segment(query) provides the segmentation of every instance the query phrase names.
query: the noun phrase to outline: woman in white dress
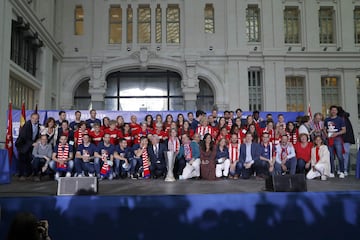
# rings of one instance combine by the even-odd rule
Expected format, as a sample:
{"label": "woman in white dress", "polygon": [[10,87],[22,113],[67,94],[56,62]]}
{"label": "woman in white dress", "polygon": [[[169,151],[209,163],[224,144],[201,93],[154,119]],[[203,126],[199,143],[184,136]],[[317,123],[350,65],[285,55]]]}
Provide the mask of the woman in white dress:
{"label": "woman in white dress", "polygon": [[322,143],[322,139],[321,136],[316,136],[314,140],[314,147],[312,148],[311,155],[311,169],[308,173],[307,175],[307,179],[313,179],[317,177],[321,177],[321,180],[325,180],[328,178],[326,177],[330,175],[330,154],[327,146]]}

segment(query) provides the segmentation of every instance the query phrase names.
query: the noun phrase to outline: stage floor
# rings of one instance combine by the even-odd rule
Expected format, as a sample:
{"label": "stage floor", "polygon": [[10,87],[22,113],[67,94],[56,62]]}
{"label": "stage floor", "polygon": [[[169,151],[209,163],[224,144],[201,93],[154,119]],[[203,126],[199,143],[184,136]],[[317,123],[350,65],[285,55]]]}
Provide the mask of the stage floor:
{"label": "stage floor", "polygon": [[[98,188],[98,195],[160,195],[176,195],[199,194],[214,194],[249,193],[265,192],[265,180],[253,178],[246,180],[219,180],[215,181],[195,180],[187,180],[172,182],[166,182],[160,179],[144,180],[118,179],[110,181],[108,180],[99,181]],[[10,184],[0,185],[0,197],[16,197],[39,196],[52,196],[56,195],[57,187],[57,182],[53,180],[44,179],[40,182],[33,182],[32,180],[20,181],[14,176]],[[355,176],[349,176],[345,179],[333,178],[326,181],[314,180],[307,180],[307,187],[309,192],[351,191],[360,191],[360,179],[356,179]]]}

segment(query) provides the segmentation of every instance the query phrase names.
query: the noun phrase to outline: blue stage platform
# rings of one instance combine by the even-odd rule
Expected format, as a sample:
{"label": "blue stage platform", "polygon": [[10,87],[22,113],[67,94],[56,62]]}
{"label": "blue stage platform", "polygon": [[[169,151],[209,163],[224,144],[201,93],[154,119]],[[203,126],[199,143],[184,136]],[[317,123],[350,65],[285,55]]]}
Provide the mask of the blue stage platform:
{"label": "blue stage platform", "polygon": [[0,232],[0,239],[4,239],[11,220],[17,212],[32,212],[40,219],[48,219],[50,235],[53,239],[199,239],[304,239],[356,239],[360,234],[360,192],[351,191],[347,192],[266,193],[216,194],[191,195],[127,196],[100,196],[46,197],[0,198],[1,213]]}

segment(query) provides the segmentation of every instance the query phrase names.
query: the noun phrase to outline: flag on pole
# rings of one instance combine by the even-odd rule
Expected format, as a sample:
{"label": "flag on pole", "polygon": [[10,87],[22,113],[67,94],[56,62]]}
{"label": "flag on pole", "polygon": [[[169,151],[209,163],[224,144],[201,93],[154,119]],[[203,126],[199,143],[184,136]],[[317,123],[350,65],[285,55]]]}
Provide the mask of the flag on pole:
{"label": "flag on pole", "polygon": [[25,106],[25,102],[23,102],[22,105],[20,120],[20,128],[25,124],[26,120],[26,115]]}
{"label": "flag on pole", "polygon": [[43,122],[43,125],[44,127],[48,118],[48,113],[46,110]]}
{"label": "flag on pole", "polygon": [[307,115],[309,116],[310,120],[312,120],[312,115],[310,103],[308,105],[308,111]]}
{"label": "flag on pole", "polygon": [[10,165],[12,161],[13,151],[13,138],[12,121],[12,104],[11,102],[9,103],[8,112],[7,130],[6,139],[6,144],[5,148],[6,148],[8,152],[9,159]]}
{"label": "flag on pole", "polygon": [[34,113],[38,113],[38,104],[36,104],[35,108]]}

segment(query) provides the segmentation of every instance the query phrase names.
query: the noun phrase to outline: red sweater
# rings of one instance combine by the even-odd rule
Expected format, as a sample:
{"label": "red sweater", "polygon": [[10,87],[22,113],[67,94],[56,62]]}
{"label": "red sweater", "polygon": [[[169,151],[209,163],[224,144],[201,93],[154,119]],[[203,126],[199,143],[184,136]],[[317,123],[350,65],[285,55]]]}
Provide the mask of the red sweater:
{"label": "red sweater", "polygon": [[311,156],[311,150],[313,146],[314,145],[310,142],[308,142],[306,147],[304,148],[302,147],[300,142],[297,142],[294,146],[296,153],[296,158],[299,159],[303,159],[306,163],[310,162]]}

